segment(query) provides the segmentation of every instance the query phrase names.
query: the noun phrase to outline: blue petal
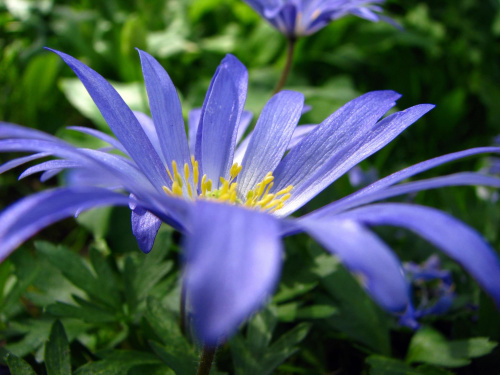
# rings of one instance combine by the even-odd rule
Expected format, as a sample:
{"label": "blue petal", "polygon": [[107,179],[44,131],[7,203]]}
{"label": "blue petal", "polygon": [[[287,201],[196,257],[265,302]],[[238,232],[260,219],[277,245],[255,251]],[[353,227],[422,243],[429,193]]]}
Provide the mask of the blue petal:
{"label": "blue petal", "polygon": [[134,201],[135,197],[131,194],[132,201],[129,206],[132,211],[131,216],[132,231],[136,239],[141,250],[145,253],[149,253],[153,247],[156,236],[162,222],[159,218],[139,205]]}
{"label": "blue petal", "polygon": [[2,224],[0,227],[0,261],[4,260],[10,252],[17,248],[20,244],[39,231],[53,223],[65,218],[73,215],[78,211],[85,210],[93,207],[107,205],[128,205],[130,199],[120,194],[114,193],[104,189],[94,188],[72,189],[74,188],[61,188],[32,195],[19,201],[5,210],[0,215],[0,221]]}
{"label": "blue petal", "polygon": [[45,162],[44,162],[28,168],[19,176],[19,180],[29,176],[36,173],[41,172],[57,169],[62,170],[62,169],[73,168],[81,167],[83,165],[80,163],[69,160],[50,160]]}
{"label": "blue petal", "polygon": [[196,157],[204,174],[212,181],[214,190],[218,188],[220,177],[228,178],[232,163],[237,134],[237,128],[246,98],[248,74],[246,69],[242,63],[232,55],[227,55],[218,67],[209,87],[203,106],[197,134],[196,147]]}
{"label": "blue petal", "polygon": [[408,286],[404,278],[402,266],[391,250],[375,235],[354,220],[333,218],[328,220],[303,220],[300,224],[304,229],[330,252],[338,256],[345,266],[352,272],[360,276],[366,289],[375,300],[385,309],[391,311],[403,311],[408,303]]}
{"label": "blue petal", "polygon": [[160,191],[164,185],[168,184],[168,180],[165,168],[139,123],[130,109],[116,91],[104,78],[81,62],[66,54],[55,50],[48,49],[57,54],[62,58],[81,80],[106,121],[115,135],[153,185]]}
{"label": "blue petal", "polygon": [[197,133],[199,123],[201,115],[201,108],[195,108],[190,111],[188,115],[188,134],[189,146],[191,154],[195,154],[196,143]]}
{"label": "blue petal", "polygon": [[126,150],[121,143],[117,141],[114,137],[109,136],[109,135],[95,129],[85,127],[75,126],[69,126],[68,129],[80,132],[86,134],[90,135],[105,142],[109,144],[118,150],[122,151],[124,154],[128,155],[127,151]]}
{"label": "blue petal", "polygon": [[282,91],[272,97],[265,106],[258,120],[249,143],[248,149],[242,162],[243,169],[241,173],[238,177],[238,191],[244,198],[248,191],[254,188],[265,176],[268,172],[272,172],[280,162],[286,150],[293,132],[296,126],[301,114],[304,98],[302,94],[290,91]]}
{"label": "blue petal", "polygon": [[50,153],[39,153],[31,155],[22,157],[11,160],[1,165],[0,166],[0,174],[22,165],[31,161],[50,156]]}
{"label": "blue petal", "polygon": [[[189,140],[189,146],[192,154],[195,154],[196,141],[198,126],[200,120],[201,114],[201,108],[195,108],[189,112],[188,118]],[[238,127],[238,130],[236,140],[236,144],[238,144],[244,135],[246,130],[250,124],[253,117],[252,112],[244,110],[242,113]]]}
{"label": "blue petal", "polygon": [[143,113],[138,111],[133,112],[140,124],[155,150],[160,157],[163,163],[167,164],[162,152],[159,139],[153,120],[147,115]]}
{"label": "blue petal", "polygon": [[158,136],[164,157],[169,166],[174,159],[181,167],[186,163],[190,164],[190,155],[182,113],[181,104],[176,90],[168,74],[158,62],[150,55],[143,51],[139,50],[144,78],[148,94],[151,112]]}
{"label": "blue petal", "polygon": [[227,338],[250,315],[263,305],[275,288],[279,277],[282,261],[282,249],[278,231],[279,227],[276,219],[269,215],[226,204],[199,201],[193,213],[191,233],[186,236],[185,245],[185,285],[188,297],[193,307],[196,331],[203,342],[209,345],[215,345],[219,339]]}
{"label": "blue petal", "polygon": [[[387,188],[408,178],[441,165],[459,159],[478,154],[487,153],[500,153],[500,147],[480,147],[461,151],[437,157],[414,165],[397,172],[377,181],[366,187],[346,197],[321,208],[310,214],[318,217],[328,215],[363,204],[382,199],[411,192],[434,188],[435,187],[459,185],[487,185],[496,186],[494,180],[487,181],[493,177],[489,177],[473,174],[457,174],[435,179],[424,180],[429,182],[424,185],[418,185],[425,182],[421,181],[403,185],[407,187],[395,187],[385,192],[378,192]],[[452,183],[453,179],[456,179],[456,183]]]}
{"label": "blue petal", "polygon": [[[287,147],[287,151],[294,147],[302,141],[317,125],[302,125],[296,127],[289,142]],[[252,131],[239,145],[235,151],[234,158],[233,162],[238,163],[241,165],[246,152],[253,134]]]}
{"label": "blue petal", "polygon": [[447,214],[432,208],[416,205],[396,203],[378,204],[358,208],[341,215],[344,217],[353,218],[369,225],[391,225],[404,227],[413,231],[425,238],[463,266],[477,281],[486,292],[492,296],[496,303],[500,308],[500,260],[493,250],[475,230]]}
{"label": "blue petal", "polygon": [[376,122],[393,106],[400,95],[392,91],[381,91],[366,94],[349,102],[330,116],[288,153],[276,169],[274,174],[275,180],[274,192],[283,189],[290,185],[294,186],[292,197],[283,209],[278,211],[283,216],[292,212],[304,204],[340,176],[346,163],[341,163],[351,155],[361,156],[358,150],[362,145],[372,139],[370,135],[376,126]]}

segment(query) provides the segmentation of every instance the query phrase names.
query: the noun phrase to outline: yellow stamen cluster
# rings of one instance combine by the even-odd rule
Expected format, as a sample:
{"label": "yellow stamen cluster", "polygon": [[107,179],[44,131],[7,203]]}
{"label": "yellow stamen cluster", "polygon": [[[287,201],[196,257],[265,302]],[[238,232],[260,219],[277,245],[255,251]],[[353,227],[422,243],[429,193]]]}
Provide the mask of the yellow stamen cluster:
{"label": "yellow stamen cluster", "polygon": [[[291,185],[286,188],[281,190],[274,194],[269,193],[274,183],[273,180],[272,172],[267,173],[263,180],[256,185],[255,188],[247,193],[245,203],[237,197],[237,182],[234,181],[241,171],[243,167],[236,162],[230,169],[230,180],[220,177],[221,188],[212,191],[212,181],[207,178],[206,174],[202,176],[199,188],[200,190],[198,198],[207,199],[212,199],[233,204],[241,204],[249,208],[255,208],[266,211],[273,212],[283,207],[286,200],[291,197],[290,191],[294,188]],[[198,163],[192,155],[191,160],[191,167],[188,163],[184,163],[183,174],[180,174],[176,161],[172,161],[172,173],[167,166],[167,172],[172,183],[171,189],[163,185],[164,192],[170,196],[183,197],[187,195],[190,199],[195,200],[197,196],[199,179],[199,168]]]}
{"label": "yellow stamen cluster", "polygon": [[262,181],[256,185],[254,189],[249,191],[246,196],[246,201],[244,205],[248,207],[256,207],[262,210],[273,212],[280,209],[284,206],[285,201],[291,197],[290,193],[293,188],[292,184],[286,188],[281,190],[274,194],[268,193],[274,184],[273,179],[272,172],[268,172]]}

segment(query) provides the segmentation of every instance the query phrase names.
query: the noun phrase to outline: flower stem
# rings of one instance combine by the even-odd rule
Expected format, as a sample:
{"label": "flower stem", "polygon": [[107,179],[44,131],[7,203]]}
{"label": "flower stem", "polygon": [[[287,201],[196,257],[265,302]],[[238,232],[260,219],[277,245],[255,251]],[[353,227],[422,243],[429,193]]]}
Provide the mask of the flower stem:
{"label": "flower stem", "polygon": [[181,332],[185,337],[187,331],[186,326],[186,292],[185,287],[183,282],[181,286],[180,305],[180,321],[179,323]]}
{"label": "flower stem", "polygon": [[293,37],[287,37],[287,53],[285,66],[281,76],[273,92],[273,95],[277,93],[282,89],[285,84],[292,67],[296,39]]}
{"label": "flower stem", "polygon": [[209,375],[212,365],[213,361],[215,357],[216,347],[208,346],[204,345],[199,365],[197,372],[197,375]]}

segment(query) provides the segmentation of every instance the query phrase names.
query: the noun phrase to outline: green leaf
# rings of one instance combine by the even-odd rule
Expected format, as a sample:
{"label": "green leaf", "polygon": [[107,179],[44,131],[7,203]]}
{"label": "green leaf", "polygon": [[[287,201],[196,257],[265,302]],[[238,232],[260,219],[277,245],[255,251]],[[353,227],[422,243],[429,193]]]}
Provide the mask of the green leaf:
{"label": "green leaf", "polygon": [[146,319],[162,343],[166,344],[170,347],[174,347],[179,348],[179,351],[184,352],[189,356],[197,356],[182,333],[179,327],[179,320],[172,312],[162,306],[159,300],[152,297],[147,298],[147,305],[145,315]]}
{"label": "green leaf", "polygon": [[304,322],[299,324],[291,330],[280,336],[276,342],[271,345],[262,362],[262,374],[271,374],[275,368],[285,361],[289,357],[299,349],[295,346],[300,343],[307,335],[312,325],[306,322]]}
{"label": "green leaf", "polygon": [[86,301],[76,296],[73,296],[80,306],[76,306],[61,302],[55,302],[54,304],[47,306],[46,311],[51,315],[62,318],[76,318],[91,323],[109,323],[117,321],[117,317],[112,313],[92,303]]}
{"label": "green leaf", "polygon": [[48,375],[66,375],[71,374],[70,349],[68,341],[64,327],[60,321],[56,320],[53,325],[49,338],[49,340],[46,344],[45,349],[45,364]]}
{"label": "green leaf", "polygon": [[349,272],[342,267],[337,259],[326,253],[321,248],[314,247],[310,249],[318,255],[314,256],[316,263],[315,271],[321,278],[321,284],[330,296],[320,304],[336,306],[337,312],[325,320],[327,324],[346,335],[350,339],[360,343],[377,353],[390,354],[389,328],[386,314],[376,305]]}
{"label": "green leaf", "polygon": [[59,269],[66,278],[74,285],[88,294],[92,298],[107,306],[115,308],[121,304],[118,298],[112,285],[114,279],[108,280],[106,276],[107,271],[103,271],[103,265],[101,261],[97,261],[95,255],[93,261],[98,264],[98,268],[100,272],[105,274],[103,278],[96,277],[91,271],[87,263],[80,256],[61,246],[55,246],[47,242],[36,242],[35,245],[39,252],[54,266]]}
{"label": "green leaf", "polygon": [[195,375],[197,368],[198,358],[196,355],[186,352],[178,347],[174,346],[164,346],[160,344],[150,340],[150,345],[153,350],[163,362],[169,366],[177,375]]}
{"label": "green leaf", "polygon": [[11,375],[36,375],[31,366],[21,358],[16,356],[11,353],[7,352],[3,358],[9,368]]}
{"label": "green leaf", "polygon": [[246,338],[240,334],[235,335],[229,342],[234,364],[236,375],[243,375],[258,374],[262,375],[271,374],[274,370],[277,367],[298,350],[296,345],[304,339],[312,326],[308,323],[301,323],[277,339],[274,343],[270,344],[276,323],[276,317],[274,311],[268,307],[252,318],[248,325]]}
{"label": "green leaf", "polygon": [[21,340],[14,343],[7,344],[5,348],[15,355],[22,357],[40,348],[47,340],[49,336],[53,320],[39,319],[31,319],[24,322],[11,321],[10,328],[14,331],[16,331],[21,334],[25,334]]}
{"label": "green leaf", "polygon": [[315,305],[301,308],[301,303],[297,302],[293,302],[285,304],[279,306],[277,311],[278,317],[281,321],[290,322],[298,320],[313,319],[324,319],[330,317],[338,311],[338,309],[330,305]]}
{"label": "green leaf", "polygon": [[[133,313],[144,299],[151,291],[153,287],[169,273],[173,267],[173,262],[164,260],[170,250],[171,246],[171,231],[160,231],[157,236],[153,250],[148,254],[139,253],[130,255],[125,261],[125,272],[123,273],[125,288],[127,290],[126,297],[129,310]],[[163,294],[167,293],[163,290]]]}
{"label": "green leaf", "polygon": [[377,355],[373,355],[366,359],[366,363],[371,366],[369,374],[372,375],[422,375],[422,373],[406,364],[398,360]]}
{"label": "green leaf", "polygon": [[468,365],[471,358],[479,357],[488,354],[496,347],[497,343],[491,341],[487,338],[474,338],[463,340],[447,341],[445,337],[438,332],[429,327],[426,327],[419,330],[413,337],[410,343],[406,359],[407,363],[415,363],[417,362],[438,365],[446,367],[459,367]]}
{"label": "green leaf", "polygon": [[[155,365],[160,364],[160,361],[152,354],[144,352],[124,350],[114,350],[103,355],[102,360],[86,364],[76,370],[75,375],[126,375],[133,367],[145,365]],[[167,371],[164,374],[169,375]]]}

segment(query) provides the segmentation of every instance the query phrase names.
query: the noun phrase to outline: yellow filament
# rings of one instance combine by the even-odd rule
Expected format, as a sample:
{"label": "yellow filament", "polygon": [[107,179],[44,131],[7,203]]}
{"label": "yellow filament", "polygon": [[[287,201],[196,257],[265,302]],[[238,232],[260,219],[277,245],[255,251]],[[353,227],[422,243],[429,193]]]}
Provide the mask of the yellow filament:
{"label": "yellow filament", "polygon": [[190,174],[189,165],[186,163],[185,162],[184,169],[184,173],[185,181],[187,182],[189,178]]}
{"label": "yellow filament", "polygon": [[[273,194],[269,193],[274,185],[274,176],[269,171],[260,182],[255,185],[255,187],[247,192],[245,199],[239,200],[237,190],[238,182],[233,182],[242,170],[242,166],[235,162],[230,169],[229,179],[220,176],[220,187],[212,192],[212,180],[208,179],[206,174],[202,175],[200,183],[199,164],[192,155],[189,163],[184,163],[182,176],[179,172],[176,161],[172,161],[172,173],[167,166],[167,172],[172,182],[172,187],[162,186],[165,193],[170,196],[183,197],[186,193],[192,201],[198,197],[234,204],[240,204],[246,207],[265,211],[272,213],[284,207],[285,202],[289,199],[294,186],[290,185]],[[198,186],[200,186],[200,191],[198,194]]]}
{"label": "yellow filament", "polygon": [[193,178],[195,187],[199,186],[198,185],[199,177],[199,172],[198,161],[195,160],[194,156],[191,156],[191,162],[193,170]]}
{"label": "yellow filament", "polygon": [[168,174],[171,181],[175,181],[174,180],[167,166],[166,170]]}

